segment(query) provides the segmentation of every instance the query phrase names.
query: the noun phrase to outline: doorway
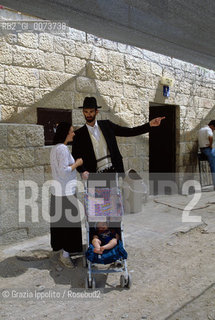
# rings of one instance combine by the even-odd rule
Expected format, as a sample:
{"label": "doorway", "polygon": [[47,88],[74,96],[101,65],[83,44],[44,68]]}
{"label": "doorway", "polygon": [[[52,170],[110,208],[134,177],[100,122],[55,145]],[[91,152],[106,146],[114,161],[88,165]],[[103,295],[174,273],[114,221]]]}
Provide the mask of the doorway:
{"label": "doorway", "polygon": [[161,123],[159,127],[154,127],[150,130],[149,137],[149,167],[150,189],[150,193],[155,194],[172,194],[172,184],[173,186],[175,181],[176,165],[176,106],[172,105],[167,105],[157,104],[151,103],[149,109],[149,120],[152,120],[154,118],[164,116],[166,117]]}

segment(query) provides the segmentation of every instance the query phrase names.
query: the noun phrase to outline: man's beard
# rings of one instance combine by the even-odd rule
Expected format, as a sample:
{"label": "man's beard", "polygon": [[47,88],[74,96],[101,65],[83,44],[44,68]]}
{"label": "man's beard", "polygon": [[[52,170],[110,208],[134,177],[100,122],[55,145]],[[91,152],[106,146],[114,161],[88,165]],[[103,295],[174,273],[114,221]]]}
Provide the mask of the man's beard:
{"label": "man's beard", "polygon": [[97,115],[90,117],[90,118],[85,116],[85,118],[87,123],[91,123],[95,120],[96,116]]}

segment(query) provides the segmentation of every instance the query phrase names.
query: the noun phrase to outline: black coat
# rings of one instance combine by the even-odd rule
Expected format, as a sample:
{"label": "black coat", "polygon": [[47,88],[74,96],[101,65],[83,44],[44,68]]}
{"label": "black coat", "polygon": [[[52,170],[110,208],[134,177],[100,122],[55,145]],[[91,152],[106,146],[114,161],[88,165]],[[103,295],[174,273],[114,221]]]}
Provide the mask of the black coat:
{"label": "black coat", "polygon": [[[108,120],[98,120],[98,124],[102,132],[107,143],[108,148],[110,152],[111,160],[112,163],[117,172],[124,172],[122,157],[119,150],[116,139],[116,136],[121,136],[126,137],[135,136],[149,132],[150,127],[149,123],[139,126],[133,128],[123,127],[115,124]],[[78,167],[77,170],[81,172],[87,171],[92,173],[96,173],[97,164],[93,147],[89,133],[86,125],[75,131],[75,134],[72,145],[72,154],[75,160],[78,158],[83,158],[83,166]]]}

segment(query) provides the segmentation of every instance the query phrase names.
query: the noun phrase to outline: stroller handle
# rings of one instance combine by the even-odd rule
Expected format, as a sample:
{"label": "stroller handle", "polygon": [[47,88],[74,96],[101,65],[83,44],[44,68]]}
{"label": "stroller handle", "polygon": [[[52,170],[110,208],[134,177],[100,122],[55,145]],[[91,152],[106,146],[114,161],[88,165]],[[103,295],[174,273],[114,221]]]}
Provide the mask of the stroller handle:
{"label": "stroller handle", "polygon": [[[118,174],[116,171],[115,175],[116,185],[117,189],[119,189],[119,181]],[[84,182],[84,191],[87,192],[88,184],[88,179],[85,179]]]}

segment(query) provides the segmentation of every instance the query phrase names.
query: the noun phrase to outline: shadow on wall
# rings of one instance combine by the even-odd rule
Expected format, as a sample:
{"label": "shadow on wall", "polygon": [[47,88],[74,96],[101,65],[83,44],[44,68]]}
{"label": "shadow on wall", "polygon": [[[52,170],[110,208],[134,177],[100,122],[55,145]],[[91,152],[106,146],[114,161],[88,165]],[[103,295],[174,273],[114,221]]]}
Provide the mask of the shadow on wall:
{"label": "shadow on wall", "polygon": [[[88,64],[80,70],[78,74],[75,75],[54,89],[41,89],[37,94],[37,101],[31,105],[23,105],[16,108],[19,110],[0,122],[7,123],[30,123],[37,124],[37,108],[49,108],[70,109],[75,110],[76,108],[80,115],[82,111],[78,109],[78,106],[81,106],[85,97],[94,95],[99,101],[98,103],[102,105],[101,114],[108,111],[108,114],[111,118],[110,109],[106,99],[101,96],[97,87],[95,79],[87,78],[85,75]],[[76,80],[82,77],[87,79],[91,82],[90,85],[83,83],[83,90],[76,90]],[[114,121],[123,123],[126,125],[130,125],[125,121],[121,117],[114,115]],[[114,108],[111,113],[115,113]],[[83,121],[84,124],[84,118]]]}
{"label": "shadow on wall", "polygon": [[[68,109],[72,109],[74,102],[75,96],[74,98],[75,81],[78,77],[82,75],[83,68],[78,74],[67,80],[58,87],[54,89],[43,89],[38,93],[38,100],[33,104],[29,106],[25,105],[19,108],[20,112],[15,113],[10,117],[2,121],[8,123],[32,123],[37,124],[37,108],[53,108]],[[40,94],[41,98],[39,98]]]}
{"label": "shadow on wall", "polygon": [[[125,114],[124,110],[119,110],[120,108],[115,108],[115,105],[110,108],[109,103],[107,98],[102,97],[96,84],[94,77],[96,78],[95,74],[89,78],[86,77],[88,64],[86,64],[85,67],[80,70],[78,74],[67,80],[59,86],[51,91],[46,89],[40,91],[41,98],[38,97],[39,100],[30,106],[24,106],[19,108],[20,112],[13,115],[6,120],[1,121],[8,123],[37,123],[37,108],[49,108],[72,109],[74,110],[81,105],[85,96],[94,95],[99,101],[97,102],[103,106],[98,118],[107,118],[121,125],[130,126],[135,125],[135,118],[143,117],[144,121],[147,122],[147,116],[142,115],[136,115],[131,113],[131,117]],[[188,117],[184,116],[184,123],[181,124],[181,115],[177,120],[177,129],[178,133],[177,142],[183,142],[187,143],[186,153],[184,155],[183,165],[185,168],[185,172],[190,172],[190,167],[196,168],[197,162],[197,153],[198,149],[197,140],[197,133],[201,126],[208,123],[211,119],[215,118],[215,107],[214,107],[200,123],[191,130],[189,130],[189,126],[187,122]],[[91,82],[91,87],[94,93],[88,89],[87,85],[83,86],[83,90],[76,90],[76,80],[80,77],[85,77]],[[165,104],[167,100],[162,94],[162,86],[159,82],[155,94],[154,102],[158,103]],[[84,123],[84,119],[80,119],[80,110],[77,108],[77,118],[80,123]],[[142,143],[146,142],[147,138],[143,136],[141,137],[136,137],[141,139]],[[178,155],[183,153],[179,148],[177,151]],[[128,116],[127,121],[125,121],[125,116]],[[189,113],[189,108],[185,111]],[[189,162],[189,166],[185,165]],[[122,100],[120,96],[119,100]]]}
{"label": "shadow on wall", "polygon": [[[73,109],[73,121],[76,127],[80,126],[84,124],[84,119],[82,116],[82,111],[77,107],[82,105],[83,101],[86,96],[94,96],[98,99],[98,104],[103,106],[98,116],[98,119],[108,119],[122,126],[132,126],[136,125],[135,121],[147,122],[147,115],[143,115],[144,112],[135,110],[135,114],[129,104],[128,99],[119,97],[119,93],[116,94],[117,98],[115,102],[110,96],[110,92],[114,93],[115,87],[106,89],[111,91],[107,93],[107,97],[102,93],[102,96],[95,80],[96,76],[91,73],[91,78],[85,76],[87,72],[88,64],[79,71],[79,73],[67,80],[59,86],[51,91],[49,90],[40,90],[41,98],[36,102],[30,106],[25,105],[19,108],[20,112],[12,115],[12,116],[1,122],[8,123],[37,123],[37,108],[68,109]],[[129,155],[134,160],[136,157],[136,144],[134,141],[141,145],[146,144],[147,137],[141,136],[141,137],[130,139],[125,142],[124,138],[118,137],[119,146],[121,144],[132,144],[135,150],[133,156]],[[124,153],[126,167],[130,165],[126,158],[128,152],[126,148],[123,148],[122,153]],[[77,80],[80,81],[78,84],[82,89],[77,90]],[[127,111],[127,107],[130,107],[130,112],[125,113],[125,108]],[[144,160],[141,158],[139,162],[135,161],[139,164]],[[120,101],[121,105],[116,101]],[[143,155],[147,157],[147,154]],[[139,140],[132,140],[137,139]]]}

